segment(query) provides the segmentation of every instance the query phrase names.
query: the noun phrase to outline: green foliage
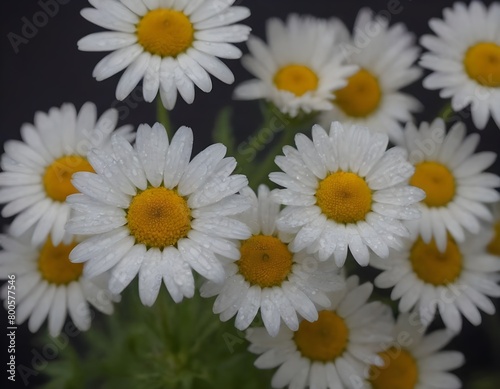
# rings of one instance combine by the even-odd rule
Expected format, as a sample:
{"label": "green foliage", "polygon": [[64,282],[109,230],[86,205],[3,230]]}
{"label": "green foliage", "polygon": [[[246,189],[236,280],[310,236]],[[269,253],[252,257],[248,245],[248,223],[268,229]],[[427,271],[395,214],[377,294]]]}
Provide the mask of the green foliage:
{"label": "green foliage", "polygon": [[223,144],[227,147],[228,155],[234,155],[236,152],[236,140],[234,136],[231,121],[232,114],[232,110],[230,107],[226,107],[220,111],[216,119],[212,136],[214,142],[218,142]]}
{"label": "green foliage", "polygon": [[43,389],[63,388],[68,389],[100,388],[113,389],[145,388],[152,389],[181,389],[268,388],[272,372],[258,370],[253,365],[255,357],[246,350],[247,344],[243,334],[235,329],[233,323],[221,323],[218,317],[212,313],[213,300],[205,300],[198,296],[176,305],[163,287],[153,308],[141,306],[136,288],[129,286],[115,314],[108,317],[99,317],[88,332],[82,334],[71,344],[63,350],[59,359],[51,362],[44,372],[51,378]]}

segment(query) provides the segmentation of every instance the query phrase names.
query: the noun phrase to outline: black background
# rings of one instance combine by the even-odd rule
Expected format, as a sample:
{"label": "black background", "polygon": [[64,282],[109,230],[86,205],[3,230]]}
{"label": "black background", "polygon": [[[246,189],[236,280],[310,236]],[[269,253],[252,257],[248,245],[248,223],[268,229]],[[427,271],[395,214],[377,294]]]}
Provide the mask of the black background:
{"label": "black background", "polygon": [[[103,30],[85,20],[78,13],[89,4],[81,0],[60,0],[59,9],[56,15],[49,17],[40,16],[41,7],[38,0],[3,1],[0,6],[1,29],[0,114],[0,146],[8,139],[20,139],[19,130],[23,122],[33,122],[34,113],[39,110],[46,112],[51,106],[59,106],[65,102],[73,102],[78,110],[85,101],[92,101],[97,105],[99,114],[111,106],[119,109],[121,124],[131,123],[135,126],[141,123],[153,124],[155,120],[155,105],[143,102],[139,92],[121,102],[117,101],[114,94],[119,75],[98,83],[91,76],[95,64],[107,53],[89,53],[77,51],[76,42],[87,34]],[[253,34],[264,38],[264,24],[266,19],[273,16],[283,18],[290,13],[310,14],[322,17],[336,16],[343,20],[350,29],[360,7],[369,6],[376,12],[387,10],[389,5],[402,11],[393,15],[391,23],[404,22],[410,30],[418,36],[431,32],[426,21],[432,17],[441,17],[443,8],[451,5],[453,1],[435,1],[399,0],[399,7],[394,5],[395,0],[369,1],[352,0],[348,1],[320,0],[297,1],[293,0],[245,0],[236,2],[251,9],[253,15],[243,23],[252,26]],[[233,102],[231,96],[235,85],[229,86],[213,79],[214,87],[212,93],[206,94],[197,89],[195,101],[192,105],[186,105],[180,97],[171,117],[175,126],[186,125],[192,127],[195,134],[195,153],[210,144],[210,134],[216,114],[223,107],[230,104],[234,107],[234,122],[238,138],[242,139],[258,125],[258,108],[255,102]],[[494,367],[493,353],[483,328],[475,328],[466,323],[463,331],[453,343],[454,347],[465,352],[468,363],[458,372],[462,379],[468,379]],[[406,90],[421,100],[426,110],[417,116],[417,121],[432,120],[445,104],[438,96],[437,92],[424,90],[420,80]],[[19,327],[17,334],[17,363],[29,366],[33,357],[32,335],[28,332],[26,324]],[[480,149],[498,151],[500,142],[500,131],[491,120],[488,127],[480,133],[482,138]],[[19,44],[17,54],[8,38],[10,33],[21,35],[24,24],[34,18],[39,24],[37,33],[28,39],[28,43]],[[0,356],[0,375],[2,382],[7,375],[5,370],[7,342],[6,335],[6,311],[0,308]],[[225,61],[235,74],[236,84],[251,77],[237,60]],[[499,314],[492,318],[484,318],[487,326],[499,322]],[[500,174],[499,161],[489,170]],[[465,120],[471,132],[475,131],[466,113]],[[11,220],[2,220],[3,226]],[[39,381],[35,378],[29,386]],[[239,46],[246,52],[245,45]]]}

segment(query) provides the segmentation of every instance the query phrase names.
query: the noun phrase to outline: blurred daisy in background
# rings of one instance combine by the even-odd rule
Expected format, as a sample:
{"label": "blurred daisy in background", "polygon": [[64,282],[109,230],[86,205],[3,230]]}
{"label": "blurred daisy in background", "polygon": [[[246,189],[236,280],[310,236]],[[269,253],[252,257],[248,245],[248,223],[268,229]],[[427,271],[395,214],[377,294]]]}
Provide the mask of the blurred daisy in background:
{"label": "blurred daisy in background", "polygon": [[464,355],[457,351],[441,351],[448,344],[455,334],[448,330],[438,330],[424,335],[425,327],[421,323],[417,315],[400,314],[393,332],[394,343],[378,355],[385,361],[383,366],[371,366],[369,382],[372,389],[434,389],[438,388],[457,389],[463,387],[461,382],[455,375],[448,372],[462,366],[465,361]]}
{"label": "blurred daisy in background", "polygon": [[472,134],[466,137],[466,127],[461,123],[456,123],[447,134],[443,119],[436,119],[430,124],[423,122],[418,129],[413,123],[408,123],[402,145],[408,151],[410,162],[415,165],[415,172],[410,181],[411,185],[418,187],[425,191],[426,197],[419,205],[422,215],[421,219],[409,222],[410,227],[418,230],[424,242],[428,243],[434,239],[440,251],[445,251],[448,232],[456,241],[463,241],[465,236],[464,229],[474,234],[480,231],[480,221],[492,221],[492,215],[486,204],[500,200],[500,194],[494,189],[500,186],[500,177],[494,174],[484,172],[496,160],[496,154],[492,152],[473,153],[480,141],[479,134]]}
{"label": "blurred daisy in background", "polygon": [[262,369],[278,368],[271,381],[273,388],[289,387],[299,389],[308,387],[337,389],[359,387],[368,376],[369,365],[383,366],[384,361],[376,354],[383,350],[383,345],[392,341],[391,333],[394,325],[389,307],[379,302],[367,302],[374,287],[369,283],[361,284],[355,275],[347,279],[345,288],[331,294],[332,305],[329,309],[320,311],[318,320],[312,323],[305,320],[301,321],[298,330],[294,332],[287,328],[282,327],[277,337],[272,338],[264,328],[252,328],[247,331],[247,338],[250,342],[249,351],[260,355],[255,362],[255,366]]}
{"label": "blurred daisy in background", "polygon": [[337,36],[343,37],[340,42],[336,42],[335,52],[341,54],[348,64],[358,65],[359,70],[348,78],[346,86],[334,92],[333,108],[321,116],[320,123],[325,126],[336,120],[340,121],[347,125],[356,124],[366,126],[375,131],[387,133],[392,141],[400,140],[402,136],[402,123],[412,120],[412,113],[421,110],[421,105],[414,97],[399,91],[420,78],[422,72],[417,66],[413,66],[419,55],[420,50],[415,44],[415,36],[408,32],[405,25],[400,23],[389,28],[387,20],[379,17],[375,19],[371,10],[365,8],[360,10],[356,19],[352,35],[348,31],[342,21],[335,19],[330,20],[331,25]]}
{"label": "blurred daisy in background", "polygon": [[89,21],[110,31],[90,34],[78,42],[79,49],[83,51],[114,51],[99,62],[93,72],[93,76],[100,82],[126,69],[117,85],[116,94],[117,99],[124,100],[142,79],[144,99],[148,102],[153,101],[159,91],[164,106],[168,109],[173,109],[177,99],[177,92],[189,104],[195,100],[195,85],[203,91],[208,93],[213,89],[210,74],[228,85],[235,81],[231,70],[218,58],[233,59],[241,58],[242,53],[233,43],[246,41],[251,29],[241,24],[234,24],[248,17],[251,13],[246,7],[232,6],[235,0],[188,0],[154,1],[114,0],[108,1],[88,0],[96,8],[86,8],[81,11],[82,16]]}
{"label": "blurred daisy in background", "polygon": [[230,217],[245,210],[249,207],[246,197],[234,194],[249,184],[243,175],[231,175],[236,166],[235,158],[224,158],[226,147],[221,144],[213,144],[200,153],[190,162],[193,140],[192,130],[183,126],[176,132],[170,143],[165,129],[159,122],[152,127],[140,125],[134,147],[120,135],[112,138],[113,155],[93,150],[87,156],[96,173],[77,173],[72,182],[81,193],[67,198],[75,212],[66,227],[71,233],[92,236],[77,246],[69,256],[76,263],[87,262],[84,271],[91,278],[111,269],[110,290],[119,294],[139,273],[139,295],[143,304],[149,306],[154,304],[163,280],[174,301],[179,302],[185,297],[192,297],[194,293],[193,269],[209,280],[221,283],[226,276],[221,261],[214,253],[233,259],[238,258],[239,253],[233,240],[246,239],[251,236],[248,226]]}
{"label": "blurred daisy in background", "polygon": [[303,252],[293,254],[287,247],[288,239],[276,229],[275,222],[281,207],[272,201],[269,190],[264,184],[258,188],[258,198],[250,187],[240,192],[249,199],[252,207],[238,218],[252,229],[252,236],[241,243],[239,260],[226,266],[227,279],[221,284],[206,282],[201,289],[201,295],[205,297],[218,296],[214,304],[214,313],[220,313],[221,320],[225,321],[236,315],[235,327],[241,330],[246,329],[252,322],[260,309],[264,326],[271,336],[277,336],[281,320],[292,330],[296,331],[299,326],[298,314],[310,322],[318,319],[317,305],[326,309],[331,305],[326,293],[343,288],[343,280],[338,274],[338,269],[333,263],[319,262],[313,257]]}
{"label": "blurred daisy in background", "polygon": [[332,92],[346,85],[346,78],[356,71],[356,66],[341,65],[342,57],[334,54],[333,47],[337,42],[338,37],[334,30],[323,20],[308,16],[302,16],[291,14],[285,23],[278,19],[274,18],[268,20],[266,26],[268,45],[256,37],[249,37],[248,44],[250,54],[243,57],[242,64],[257,78],[241,83],[235,90],[235,98],[247,100],[256,99],[264,99],[270,102],[282,112],[292,117],[305,113],[327,110],[331,109],[333,96]]}
{"label": "blurred daisy in background", "polygon": [[439,89],[441,98],[451,98],[451,106],[454,111],[459,111],[470,105],[473,123],[477,129],[484,129],[491,115],[496,123],[500,128],[500,30],[497,25],[500,18],[500,3],[492,2],[489,7],[478,1],[473,1],[468,5],[462,2],[455,2],[452,8],[446,8],[443,12],[444,19],[430,19],[429,25],[436,35],[424,35],[421,39],[421,44],[430,51],[422,55],[420,65],[432,71],[430,75],[424,79],[423,86],[428,89]]}
{"label": "blurred daisy in background", "polygon": [[462,329],[462,315],[471,323],[476,326],[482,322],[479,309],[490,315],[495,314],[495,307],[489,297],[500,297],[500,286],[493,281],[493,275],[500,270],[500,262],[498,258],[488,253],[486,247],[493,234],[486,232],[476,235],[468,235],[464,242],[457,242],[448,234],[446,249],[443,253],[439,250],[434,240],[427,243],[417,234],[406,240],[404,248],[400,251],[392,250],[388,259],[372,258],[369,264],[384,271],[375,280],[375,286],[382,288],[392,288],[391,297],[394,301],[399,299],[399,312],[409,312],[414,306],[426,326],[432,322],[438,309],[446,327],[456,332]]}
{"label": "blurred daisy in background", "polygon": [[360,265],[367,266],[370,257],[368,247],[380,257],[388,257],[390,247],[399,249],[402,237],[410,236],[402,221],[420,218],[416,203],[424,198],[424,192],[407,184],[415,169],[407,160],[406,152],[398,147],[387,150],[388,138],[385,134],[370,132],[368,128],[354,126],[345,128],[338,122],[333,122],[329,136],[321,126],[315,125],[312,129],[312,141],[303,134],[296,134],[295,141],[297,149],[287,146],[283,148],[284,156],[277,156],[275,162],[285,173],[270,173],[270,180],[286,188],[273,193],[275,200],[287,206],[276,222],[281,231],[297,234],[289,246],[294,253],[305,249],[310,253],[318,253],[320,260],[324,261],[333,256],[338,267],[343,266],[349,250]]}
{"label": "blurred daisy in background", "polygon": [[[48,319],[48,327],[50,335],[54,337],[60,334],[68,314],[77,328],[82,331],[88,330],[91,323],[91,314],[88,304],[89,302],[100,311],[107,314],[113,314],[113,301],[118,301],[117,296],[113,296],[106,288],[106,275],[94,280],[90,280],[83,276],[83,265],[71,263],[69,259],[69,253],[77,245],[77,241],[55,245],[49,237],[43,244],[33,245],[27,238],[31,231],[19,239],[8,235],[0,235],[0,279],[6,280],[9,275],[15,274],[16,321],[19,325],[28,320],[28,327],[31,332],[37,332],[44,321]],[[1,290],[1,296],[7,306],[7,299],[9,283],[5,283]]]}
{"label": "blurred daisy in background", "polygon": [[[42,112],[35,112],[34,124],[24,124],[21,128],[22,141],[9,139],[4,145],[5,152],[1,158],[0,187],[0,203],[7,203],[2,210],[2,217],[16,216],[10,227],[10,232],[15,236],[19,237],[31,227],[35,226],[32,236],[32,243],[37,245],[45,241],[50,234],[53,244],[57,246],[63,241],[68,244],[73,238],[65,232],[64,227],[70,215],[70,209],[66,202],[67,196],[77,192],[71,181],[72,174],[81,171],[94,171],[85,157],[90,149],[106,147],[109,143],[110,135],[115,128],[118,120],[118,111],[110,108],[98,119],[95,104],[87,102],[77,113],[74,105],[67,103],[58,108],[52,107],[47,114]],[[131,126],[122,126],[117,132],[130,137]]]}

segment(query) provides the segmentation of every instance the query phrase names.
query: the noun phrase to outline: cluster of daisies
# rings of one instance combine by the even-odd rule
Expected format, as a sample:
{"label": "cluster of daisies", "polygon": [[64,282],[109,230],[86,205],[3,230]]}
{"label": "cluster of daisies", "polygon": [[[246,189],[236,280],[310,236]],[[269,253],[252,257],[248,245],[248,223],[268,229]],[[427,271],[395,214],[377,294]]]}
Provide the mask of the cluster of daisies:
{"label": "cluster of daisies", "polygon": [[[319,122],[306,134],[296,133],[293,145],[287,145],[274,161],[281,171],[268,175],[278,190],[262,184],[254,192],[244,174],[234,174],[237,163],[222,143],[211,145],[192,158],[193,130],[181,126],[170,139],[162,124],[117,127],[118,111],[111,109],[99,117],[92,102],[77,110],[71,103],[35,115],[34,123],[21,127],[21,140],[6,141],[1,159],[0,196],[3,217],[14,217],[6,233],[0,236],[0,278],[16,274],[17,320],[36,332],[47,318],[50,335],[59,335],[68,314],[79,329],[88,330],[91,320],[90,304],[109,315],[121,292],[137,277],[140,300],[146,306],[154,305],[163,284],[175,303],[196,295],[196,279],[203,279],[198,295],[214,298],[213,310],[223,322],[234,318],[235,328],[245,331],[258,369],[277,368],[271,383],[274,388],[459,388],[462,384],[450,371],[465,363],[462,353],[440,350],[461,330],[463,317],[475,326],[481,324],[481,312],[496,313],[491,298],[500,297],[500,205],[500,177],[486,171],[497,158],[494,152],[476,152],[480,135],[468,134],[462,122],[449,126],[441,119],[415,126],[411,115],[422,107],[419,101],[399,90],[420,78],[422,71],[415,63],[421,55],[413,36],[402,24],[392,25],[368,10],[360,10],[352,34],[340,20],[291,15],[285,22],[273,18],[267,22],[267,43],[249,35],[250,28],[238,23],[251,13],[231,0],[88,0],[93,7],[82,10],[82,17],[110,31],[93,33],[77,42],[83,51],[112,51],[94,68],[94,77],[100,81],[124,70],[115,93],[122,100],[141,82],[146,102],[159,97],[166,109],[174,109],[178,94],[189,104],[194,100],[196,86],[206,93],[212,89],[211,75],[227,84],[235,81],[232,72],[220,59],[239,59],[243,53],[233,44],[246,41],[250,53],[242,58],[243,65],[256,77],[235,87],[235,99],[265,99],[291,118],[313,113]],[[420,42],[429,52],[421,56],[421,66],[432,70],[423,85],[451,99],[452,109],[460,110],[470,104],[475,127],[484,128],[490,115],[500,126],[500,5],[458,4],[444,12],[444,20],[432,19],[430,25],[437,35],[424,36]],[[395,319],[389,306],[371,297],[374,287],[389,288],[400,315]],[[382,270],[373,282],[360,283],[355,264]],[[446,329],[428,333],[427,328],[439,315]],[[0,293],[7,298],[6,284]]]}

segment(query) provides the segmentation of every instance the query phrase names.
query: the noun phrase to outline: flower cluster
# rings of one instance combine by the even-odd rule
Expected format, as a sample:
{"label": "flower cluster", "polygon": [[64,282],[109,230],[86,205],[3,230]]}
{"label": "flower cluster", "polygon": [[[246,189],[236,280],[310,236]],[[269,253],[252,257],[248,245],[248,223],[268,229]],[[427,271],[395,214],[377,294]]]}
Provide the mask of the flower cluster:
{"label": "flower cluster", "polygon": [[[59,335],[68,315],[80,330],[89,330],[92,317],[89,304],[110,315],[123,292],[137,279],[139,300],[146,308],[155,305],[164,288],[175,303],[186,304],[189,299],[207,298],[222,323],[234,318],[234,327],[244,332],[258,369],[277,368],[270,383],[274,388],[460,388],[462,382],[449,371],[465,363],[459,351],[440,351],[462,328],[462,317],[477,327],[482,321],[481,312],[495,314],[494,298],[500,297],[500,177],[488,171],[497,157],[493,151],[475,152],[481,137],[460,122],[449,124],[446,117],[415,125],[412,115],[424,107],[402,89],[422,77],[420,65],[432,71],[422,82],[427,89],[441,89],[442,98],[451,98],[451,109],[460,110],[470,104],[475,128],[485,128],[490,114],[500,127],[500,5],[473,1],[469,6],[459,3],[444,11],[444,20],[432,19],[429,25],[437,35],[425,35],[420,42],[429,52],[421,55],[414,36],[401,24],[392,25],[366,8],[359,11],[352,33],[338,18],[324,19],[293,14],[284,21],[272,17],[266,24],[266,41],[250,35],[250,28],[238,23],[250,16],[249,8],[233,5],[234,0],[88,0],[93,7],[81,10],[83,18],[110,31],[93,33],[77,42],[81,51],[112,51],[96,65],[93,75],[99,82],[124,70],[116,89],[116,98],[124,100],[141,81],[145,101],[161,100],[159,117],[175,107],[178,94],[189,104],[195,100],[195,86],[207,93],[212,90],[212,76],[230,85],[235,80],[232,72],[220,59],[239,59],[243,52],[234,44],[247,41],[249,53],[242,58],[242,64],[256,78],[239,83],[234,92],[235,100],[266,100],[264,117],[278,111],[288,119],[276,149],[267,151],[271,164],[242,163],[238,155],[226,156],[233,146],[215,142],[192,157],[195,132],[182,125],[172,135],[167,122],[117,128],[118,112],[111,108],[98,119],[95,104],[86,102],[79,111],[71,103],[34,116],[34,123],[21,127],[21,140],[8,140],[1,158],[0,197],[3,217],[15,217],[0,239],[0,278],[17,277],[17,321],[36,333],[47,318],[50,335]],[[363,282],[368,266],[380,270],[372,281]],[[270,179],[251,186],[255,172],[261,172]],[[364,45],[359,45],[361,33],[377,31]],[[428,331],[440,318],[446,329]],[[386,288],[391,288],[389,299],[380,298]],[[9,286],[5,284],[1,292],[6,302]]]}

